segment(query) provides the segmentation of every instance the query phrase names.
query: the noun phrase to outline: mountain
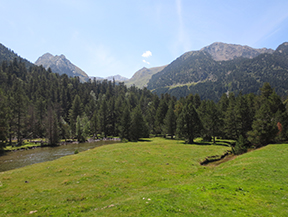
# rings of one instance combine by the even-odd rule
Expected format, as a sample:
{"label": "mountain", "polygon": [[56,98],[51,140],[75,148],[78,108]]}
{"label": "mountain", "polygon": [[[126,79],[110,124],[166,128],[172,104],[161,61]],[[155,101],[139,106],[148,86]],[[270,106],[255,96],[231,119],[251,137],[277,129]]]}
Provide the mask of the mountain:
{"label": "mountain", "polygon": [[257,93],[264,82],[269,82],[278,94],[283,96],[288,94],[287,82],[288,74],[288,42],[282,44],[274,51],[270,49],[255,49],[244,46],[235,45],[220,43],[215,43],[198,51],[194,51],[188,52],[179,57],[161,71],[152,76],[148,83],[147,88],[159,94],[168,93],[177,97],[184,97],[190,93],[194,94],[198,93],[202,99],[207,99],[218,100],[223,93],[232,92],[236,94],[241,91],[243,94],[250,93]]}
{"label": "mountain", "polygon": [[121,82],[128,80],[129,79],[120,75],[116,75],[114,76],[110,76],[105,78],[105,79],[110,80],[112,81],[114,77],[115,82],[116,81]]}
{"label": "mountain", "polygon": [[66,74],[71,77],[78,76],[79,76],[80,80],[80,81],[84,82],[88,80],[89,78],[87,74],[78,67],[71,63],[63,54],[59,56],[53,56],[52,54],[48,53],[45,54],[38,58],[34,65],[36,65],[40,66],[41,65],[46,69],[51,68],[52,72],[62,74]]}
{"label": "mountain", "polygon": [[201,49],[201,51],[204,51],[210,54],[215,61],[225,61],[234,59],[238,57],[251,58],[253,58],[259,55],[264,53],[268,53],[272,54],[275,50],[265,48],[259,49],[255,49],[248,46],[237,45],[233,44],[228,44],[220,42],[216,42],[214,43]]}
{"label": "mountain", "polygon": [[104,80],[106,78],[101,77],[89,76],[89,79],[94,80],[94,79],[99,80]]}
{"label": "mountain", "polygon": [[92,76],[88,77],[92,80],[95,78],[97,80],[104,80],[113,81],[113,77],[115,81],[118,82],[123,82],[129,79],[120,75],[116,75],[114,76],[109,76],[105,78],[101,77],[96,77]]}
{"label": "mountain", "polygon": [[166,66],[166,65],[164,66],[149,68],[144,67],[136,72],[132,77],[132,78],[126,81],[125,82],[126,85],[129,86],[135,85],[137,87],[142,88],[146,86],[152,76],[153,75],[160,71],[162,71]]}
{"label": "mountain", "polygon": [[8,62],[12,61],[16,58],[19,61],[24,62],[27,68],[30,68],[28,67],[33,66],[33,63],[32,63],[16,54],[17,53],[13,53],[15,52],[11,50],[6,47],[2,44],[0,42],[0,63],[4,62],[2,61],[6,61]]}

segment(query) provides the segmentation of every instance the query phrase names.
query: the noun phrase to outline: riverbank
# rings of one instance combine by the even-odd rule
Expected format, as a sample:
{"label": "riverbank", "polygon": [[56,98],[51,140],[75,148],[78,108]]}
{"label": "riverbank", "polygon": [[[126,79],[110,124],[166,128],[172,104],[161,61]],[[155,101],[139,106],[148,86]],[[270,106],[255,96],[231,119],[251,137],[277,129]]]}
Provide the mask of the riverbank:
{"label": "riverbank", "polygon": [[[42,140],[24,140],[24,144],[21,146],[12,145],[14,146],[8,146],[3,149],[3,152],[20,151],[33,149],[37,148],[50,147],[56,147],[61,145],[78,144],[80,143],[78,141],[70,140],[62,141],[58,143],[56,144],[58,145],[48,145],[46,141],[41,139]],[[113,138],[94,139],[91,138],[86,141],[86,142],[91,143],[91,142],[110,141],[121,141],[121,139],[117,137],[115,137]]]}
{"label": "riverbank", "polygon": [[110,139],[108,140],[101,140],[96,142],[76,143],[70,143],[66,145],[62,144],[62,145],[55,146],[49,147],[51,146],[41,146],[41,148],[35,148],[27,150],[22,150],[6,152],[0,156],[0,172],[14,169],[26,166],[37,163],[54,160],[60,158],[64,156],[71,155],[101,146],[106,145],[115,144],[120,142],[116,139]]}

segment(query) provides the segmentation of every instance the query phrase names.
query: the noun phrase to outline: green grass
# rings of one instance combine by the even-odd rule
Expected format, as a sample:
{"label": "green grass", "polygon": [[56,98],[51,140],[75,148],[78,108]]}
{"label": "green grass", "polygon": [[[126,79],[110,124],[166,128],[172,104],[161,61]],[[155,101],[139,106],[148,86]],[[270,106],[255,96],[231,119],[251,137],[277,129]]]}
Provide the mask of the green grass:
{"label": "green grass", "polygon": [[[64,157],[54,161],[37,164],[14,170],[0,173],[0,216],[157,216],[288,216],[288,186],[287,182],[288,166],[288,144],[271,145],[237,157],[234,159],[216,166],[200,166],[199,162],[207,156],[220,155],[231,148],[223,146],[209,145],[204,146],[196,145],[188,145],[178,140],[167,140],[159,138],[155,138],[145,142],[131,143],[119,143],[107,146],[103,146],[74,155]],[[28,213],[38,210],[32,214]]]}

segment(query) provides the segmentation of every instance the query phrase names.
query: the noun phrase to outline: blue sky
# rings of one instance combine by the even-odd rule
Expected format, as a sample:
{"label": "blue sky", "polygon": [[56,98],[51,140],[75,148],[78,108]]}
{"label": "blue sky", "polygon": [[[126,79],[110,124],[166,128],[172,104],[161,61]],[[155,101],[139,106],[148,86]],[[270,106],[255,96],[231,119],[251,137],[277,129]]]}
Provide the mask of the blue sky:
{"label": "blue sky", "polygon": [[105,77],[118,74],[129,78],[138,70],[143,67],[148,68],[168,64],[185,52],[193,50],[198,50],[215,42],[221,42],[246,45],[256,48],[265,47],[275,49],[282,43],[288,40],[288,0],[282,0],[216,0],[108,0],[104,1],[95,0],[0,0],[1,13],[0,14],[1,26],[0,43],[13,50],[18,54],[32,62],[36,61],[38,57],[48,52],[54,55],[64,54],[70,61],[82,69],[90,76],[96,76]]}

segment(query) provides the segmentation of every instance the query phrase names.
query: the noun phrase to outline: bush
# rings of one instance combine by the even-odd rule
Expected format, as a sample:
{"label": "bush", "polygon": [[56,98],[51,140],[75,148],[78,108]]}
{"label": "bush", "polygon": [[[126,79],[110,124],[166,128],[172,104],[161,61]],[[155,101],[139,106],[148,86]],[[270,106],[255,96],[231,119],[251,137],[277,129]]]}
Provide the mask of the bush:
{"label": "bush", "polygon": [[207,142],[211,142],[212,138],[212,137],[208,135],[204,135],[203,137],[203,141]]}
{"label": "bush", "polygon": [[239,155],[247,152],[247,142],[243,136],[241,135],[240,135],[234,147],[232,147],[232,151],[235,155]]}
{"label": "bush", "polygon": [[122,139],[121,140],[122,143],[127,143],[129,141],[125,138],[124,138]]}

